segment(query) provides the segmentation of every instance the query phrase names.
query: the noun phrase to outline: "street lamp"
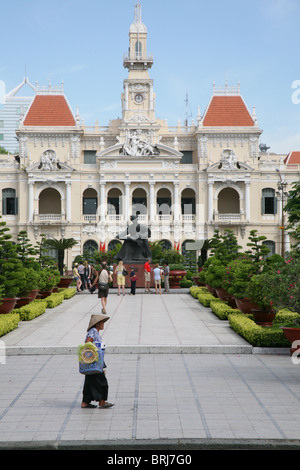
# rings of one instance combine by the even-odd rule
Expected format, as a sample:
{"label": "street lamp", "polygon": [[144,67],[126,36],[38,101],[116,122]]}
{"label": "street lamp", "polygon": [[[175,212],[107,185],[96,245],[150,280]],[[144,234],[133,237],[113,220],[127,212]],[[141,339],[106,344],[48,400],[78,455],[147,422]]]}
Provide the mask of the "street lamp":
{"label": "street lamp", "polygon": [[285,200],[288,193],[286,190],[287,184],[287,182],[283,179],[279,169],[276,169],[279,175],[279,181],[277,187],[278,185],[277,197],[280,198],[281,202],[281,226],[279,227],[282,231],[281,240],[281,256],[284,257],[285,250],[284,247],[284,239],[285,235],[284,230],[285,230],[284,223],[284,210]]}

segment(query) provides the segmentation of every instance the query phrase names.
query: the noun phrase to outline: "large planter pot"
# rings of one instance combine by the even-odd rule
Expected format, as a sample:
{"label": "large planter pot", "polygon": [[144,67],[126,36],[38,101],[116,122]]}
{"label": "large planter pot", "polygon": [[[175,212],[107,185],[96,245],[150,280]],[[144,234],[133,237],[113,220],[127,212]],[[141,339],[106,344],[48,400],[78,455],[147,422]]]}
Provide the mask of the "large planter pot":
{"label": "large planter pot", "polygon": [[[290,327],[280,327],[283,331],[285,337],[290,343],[292,347],[291,347],[290,352],[291,356],[297,349],[300,353],[300,328],[294,327],[296,328]],[[297,340],[298,342],[299,343],[293,345]]]}
{"label": "large planter pot", "polygon": [[242,313],[250,314],[252,313],[251,310],[254,309],[259,309],[259,305],[247,298],[236,298],[235,296],[235,301],[238,308]]}
{"label": "large planter pot", "polygon": [[53,290],[52,288],[51,290],[43,291],[39,290],[38,297],[41,299],[43,299],[51,295]]}
{"label": "large planter pot", "polygon": [[225,302],[227,302],[229,306],[235,309],[237,308],[236,301],[235,303],[235,298],[226,291],[225,289],[221,288],[215,288],[218,298]]}
{"label": "large planter pot", "polygon": [[217,295],[221,300],[226,301],[229,296],[228,292],[225,289],[221,288],[215,288],[215,292],[216,290]]}
{"label": "large planter pot", "polygon": [[36,289],[32,290],[29,294],[29,297],[30,295],[32,301],[36,299],[34,298],[36,298],[39,291],[38,289]]}
{"label": "large planter pot", "polygon": [[170,270],[169,284],[170,288],[180,288],[180,283],[179,285],[180,280],[188,273],[184,270]]}
{"label": "large planter pot", "polygon": [[218,296],[215,288],[214,288],[207,284],[205,284],[205,285],[208,290],[214,297],[218,298]]}
{"label": "large planter pot", "polygon": [[73,279],[73,277],[61,277],[60,281],[57,285],[58,288],[68,288],[71,283],[72,283]]}
{"label": "large planter pot", "polygon": [[2,298],[0,301],[0,314],[5,314],[9,313],[14,309],[18,298],[14,297],[16,298]]}
{"label": "large planter pot", "polygon": [[205,283],[201,282],[200,283],[199,276],[193,276],[193,278],[192,278],[196,285],[199,286],[205,286]]}
{"label": "large planter pot", "polygon": [[260,309],[252,309],[251,312],[253,315],[255,319],[255,323],[261,326],[272,326],[274,318],[275,318],[275,313],[272,313],[266,310]]}
{"label": "large planter pot", "polygon": [[27,296],[29,297],[22,297],[18,298],[14,308],[20,308],[25,305],[29,304],[32,300],[31,296]]}

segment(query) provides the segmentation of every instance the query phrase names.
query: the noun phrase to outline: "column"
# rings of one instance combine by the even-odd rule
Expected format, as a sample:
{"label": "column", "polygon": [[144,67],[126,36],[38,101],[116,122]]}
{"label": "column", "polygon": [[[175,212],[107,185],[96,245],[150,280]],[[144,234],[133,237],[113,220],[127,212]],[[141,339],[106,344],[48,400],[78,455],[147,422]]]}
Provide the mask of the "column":
{"label": "column", "polygon": [[152,223],[154,222],[155,214],[155,208],[154,191],[154,182],[149,182],[150,188],[150,207],[149,209],[150,223]]}
{"label": "column", "polygon": [[101,222],[103,222],[105,221],[106,205],[105,186],[106,183],[104,182],[100,182],[100,218]]}
{"label": "column", "polygon": [[250,182],[245,182],[245,209],[246,221],[249,222],[250,220]]}
{"label": "column", "polygon": [[210,182],[208,184],[208,222],[211,222],[213,219],[213,184],[214,183]]}
{"label": "column", "polygon": [[66,217],[67,221],[71,221],[71,182],[66,182]]}
{"label": "column", "polygon": [[125,182],[125,193],[124,210],[124,219],[125,223],[128,223],[129,217],[130,200],[129,193],[130,186],[130,182]]}
{"label": "column", "polygon": [[32,222],[33,220],[33,206],[34,200],[33,191],[33,187],[34,183],[32,182],[28,182],[29,186],[28,203],[28,222]]}
{"label": "column", "polygon": [[124,92],[125,98],[125,105],[124,109],[127,110],[128,110],[128,84],[126,81],[124,84],[124,88],[125,94]]}
{"label": "column", "polygon": [[179,220],[179,183],[178,181],[174,181],[174,199],[173,203],[174,209],[174,223],[178,222]]}

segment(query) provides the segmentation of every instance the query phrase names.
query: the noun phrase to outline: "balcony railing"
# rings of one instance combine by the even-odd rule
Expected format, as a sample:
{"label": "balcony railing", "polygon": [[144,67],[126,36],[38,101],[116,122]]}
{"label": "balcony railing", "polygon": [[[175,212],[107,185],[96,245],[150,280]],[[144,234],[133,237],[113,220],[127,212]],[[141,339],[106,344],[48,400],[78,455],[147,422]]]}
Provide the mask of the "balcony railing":
{"label": "balcony railing", "polygon": [[65,221],[65,215],[63,214],[34,214],[34,221],[43,223],[44,222],[54,223],[55,222],[59,223],[63,221]]}

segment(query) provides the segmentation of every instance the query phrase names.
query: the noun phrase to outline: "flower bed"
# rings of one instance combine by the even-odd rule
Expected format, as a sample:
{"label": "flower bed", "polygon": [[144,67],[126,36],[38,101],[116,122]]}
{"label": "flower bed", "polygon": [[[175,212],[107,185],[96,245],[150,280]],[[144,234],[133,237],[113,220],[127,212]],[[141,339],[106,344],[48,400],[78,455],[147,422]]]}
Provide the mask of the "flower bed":
{"label": "flower bed", "polygon": [[35,318],[44,313],[46,309],[46,305],[47,305],[45,300],[35,300],[31,302],[31,303],[19,308],[20,309],[14,309],[11,314],[19,314],[20,318],[20,320],[25,321],[29,321]]}

